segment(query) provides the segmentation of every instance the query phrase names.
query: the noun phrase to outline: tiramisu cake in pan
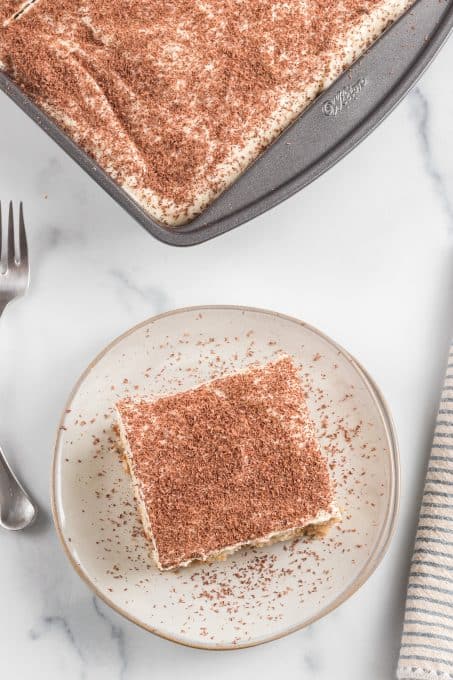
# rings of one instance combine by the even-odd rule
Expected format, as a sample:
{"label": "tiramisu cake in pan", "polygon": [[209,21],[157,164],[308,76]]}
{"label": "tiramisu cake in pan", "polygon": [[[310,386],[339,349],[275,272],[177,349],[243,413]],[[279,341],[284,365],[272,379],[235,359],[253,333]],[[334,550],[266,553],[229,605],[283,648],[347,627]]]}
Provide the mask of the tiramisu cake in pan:
{"label": "tiramisu cake in pan", "polygon": [[0,0],[0,65],[30,98],[54,119],[67,134],[102,166],[155,220],[172,227],[190,221],[221,193],[295,117],[375,40],[382,32],[412,4],[413,0],[173,0],[8,0]]}
{"label": "tiramisu cake in pan", "polygon": [[119,432],[144,528],[158,567],[163,570],[186,566],[193,561],[222,559],[244,546],[259,546],[296,537],[302,534],[323,535],[340,516],[334,500],[327,462],[321,454],[297,369],[290,358],[286,358],[205,383],[194,389],[153,400],[122,399],[117,405]]}

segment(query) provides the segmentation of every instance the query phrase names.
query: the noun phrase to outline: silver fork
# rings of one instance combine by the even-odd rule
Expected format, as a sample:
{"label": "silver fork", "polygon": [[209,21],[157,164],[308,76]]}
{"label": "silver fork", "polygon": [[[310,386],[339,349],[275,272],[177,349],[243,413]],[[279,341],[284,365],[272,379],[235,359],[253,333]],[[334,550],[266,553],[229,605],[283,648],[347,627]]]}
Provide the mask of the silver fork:
{"label": "silver fork", "polygon": [[[15,238],[15,226],[12,201],[9,205],[8,226],[6,248],[3,260],[5,264],[0,272],[0,316],[8,303],[12,300],[25,294],[29,285],[29,269],[27,241],[23,213],[23,207],[21,202],[19,209],[19,224],[17,238]],[[0,526],[6,529],[13,530],[23,529],[31,523],[35,518],[37,511],[35,506],[13,472],[0,446]],[[2,213],[0,204],[0,263],[2,254]]]}

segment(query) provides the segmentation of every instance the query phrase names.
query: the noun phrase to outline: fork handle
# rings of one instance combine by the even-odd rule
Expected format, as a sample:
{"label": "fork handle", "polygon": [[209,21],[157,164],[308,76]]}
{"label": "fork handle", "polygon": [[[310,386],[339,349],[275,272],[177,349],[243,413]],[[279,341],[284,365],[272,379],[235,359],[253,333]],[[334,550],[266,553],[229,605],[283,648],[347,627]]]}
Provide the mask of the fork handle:
{"label": "fork handle", "polygon": [[37,512],[36,507],[18,480],[11,468],[0,447],[0,527],[9,530],[19,530],[24,528],[33,522]]}
{"label": "fork handle", "polygon": [[[23,529],[33,521],[36,515],[36,507],[19,481],[10,466],[0,446],[0,527],[11,530]],[[0,317],[9,301],[0,300]]]}

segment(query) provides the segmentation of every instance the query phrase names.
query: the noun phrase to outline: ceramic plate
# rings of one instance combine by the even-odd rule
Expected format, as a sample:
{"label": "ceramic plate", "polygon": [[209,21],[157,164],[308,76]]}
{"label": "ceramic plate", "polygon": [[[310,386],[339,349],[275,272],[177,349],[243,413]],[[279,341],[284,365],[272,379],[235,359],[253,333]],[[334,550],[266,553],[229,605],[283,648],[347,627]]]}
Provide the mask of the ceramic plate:
{"label": "ceramic plate", "polygon": [[[327,337],[301,321],[264,310],[223,306],[182,309],[149,320],[132,329],[113,342],[91,363],[76,385],[65,410],[57,437],[53,475],[53,510],[57,529],[72,565],[103,600],[121,614],[150,631],[183,644],[208,648],[239,648],[271,640],[301,628],[328,613],[356,591],[380,562],[393,530],[398,496],[398,453],[390,416],[374,383],[351,356]],[[221,563],[199,564],[174,572],[160,573],[153,564],[139,523],[129,480],[116,451],[116,438],[112,429],[114,402],[127,394],[160,395],[185,389],[229,371],[241,370],[252,362],[267,362],[283,352],[292,356],[299,366],[311,413],[318,427],[322,448],[330,463],[343,520],[322,540],[302,539],[261,548],[243,550]]]}

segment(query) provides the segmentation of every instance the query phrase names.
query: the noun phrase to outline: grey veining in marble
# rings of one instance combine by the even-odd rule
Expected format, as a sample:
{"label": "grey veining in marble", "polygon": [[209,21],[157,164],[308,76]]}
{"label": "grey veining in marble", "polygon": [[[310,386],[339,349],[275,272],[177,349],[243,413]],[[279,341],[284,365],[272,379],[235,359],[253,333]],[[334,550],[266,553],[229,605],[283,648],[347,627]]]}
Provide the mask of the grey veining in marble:
{"label": "grey veining in marble", "polygon": [[118,665],[118,680],[125,680],[128,663],[125,645],[125,634],[123,629],[118,625],[110,621],[107,615],[102,608],[103,606],[93,594],[92,600],[94,608],[97,614],[103,622],[109,629],[111,639],[116,646],[119,664]]}
{"label": "grey veining in marble", "polygon": [[80,670],[80,677],[85,679],[86,675],[84,668],[85,664],[84,652],[79,647],[72,631],[66,619],[62,616],[43,616],[40,628],[32,628],[29,632],[30,639],[34,641],[39,640],[44,635],[49,634],[53,636],[53,630],[56,628],[63,632],[67,642],[76,653],[80,660],[81,669]]}
{"label": "grey veining in marble", "polygon": [[412,106],[413,112],[417,127],[421,151],[423,155],[426,170],[431,178],[440,200],[444,207],[445,215],[448,221],[449,232],[453,233],[453,204],[451,186],[449,187],[441,169],[437,165],[431,145],[432,123],[430,115],[430,106],[428,98],[424,94],[422,87],[416,87],[409,96],[409,101]]}
{"label": "grey veining in marble", "polygon": [[[0,199],[25,200],[32,265],[32,280],[29,295],[6,310],[0,329],[0,434],[12,463],[42,510],[37,525],[21,535],[0,534],[0,626],[1,680],[209,680],[293,678],[299,680],[388,680],[393,677],[398,653],[408,567],[424,475],[453,320],[453,82],[451,75],[453,44],[451,39],[413,92],[375,132],[337,166],[298,195],[268,213],[221,238],[192,249],[175,250],[151,239],[28,119],[1,94],[0,99]],[[271,644],[238,652],[212,653],[183,648],[146,633],[100,603],[69,566],[52,527],[49,504],[49,473],[56,427],[68,393],[86,364],[113,338],[148,316],[176,307],[209,303],[245,304],[271,308],[303,318],[322,329],[357,356],[375,378],[392,409],[401,442],[402,494],[398,527],[387,556],[371,579],[342,607],[308,629]]]}

